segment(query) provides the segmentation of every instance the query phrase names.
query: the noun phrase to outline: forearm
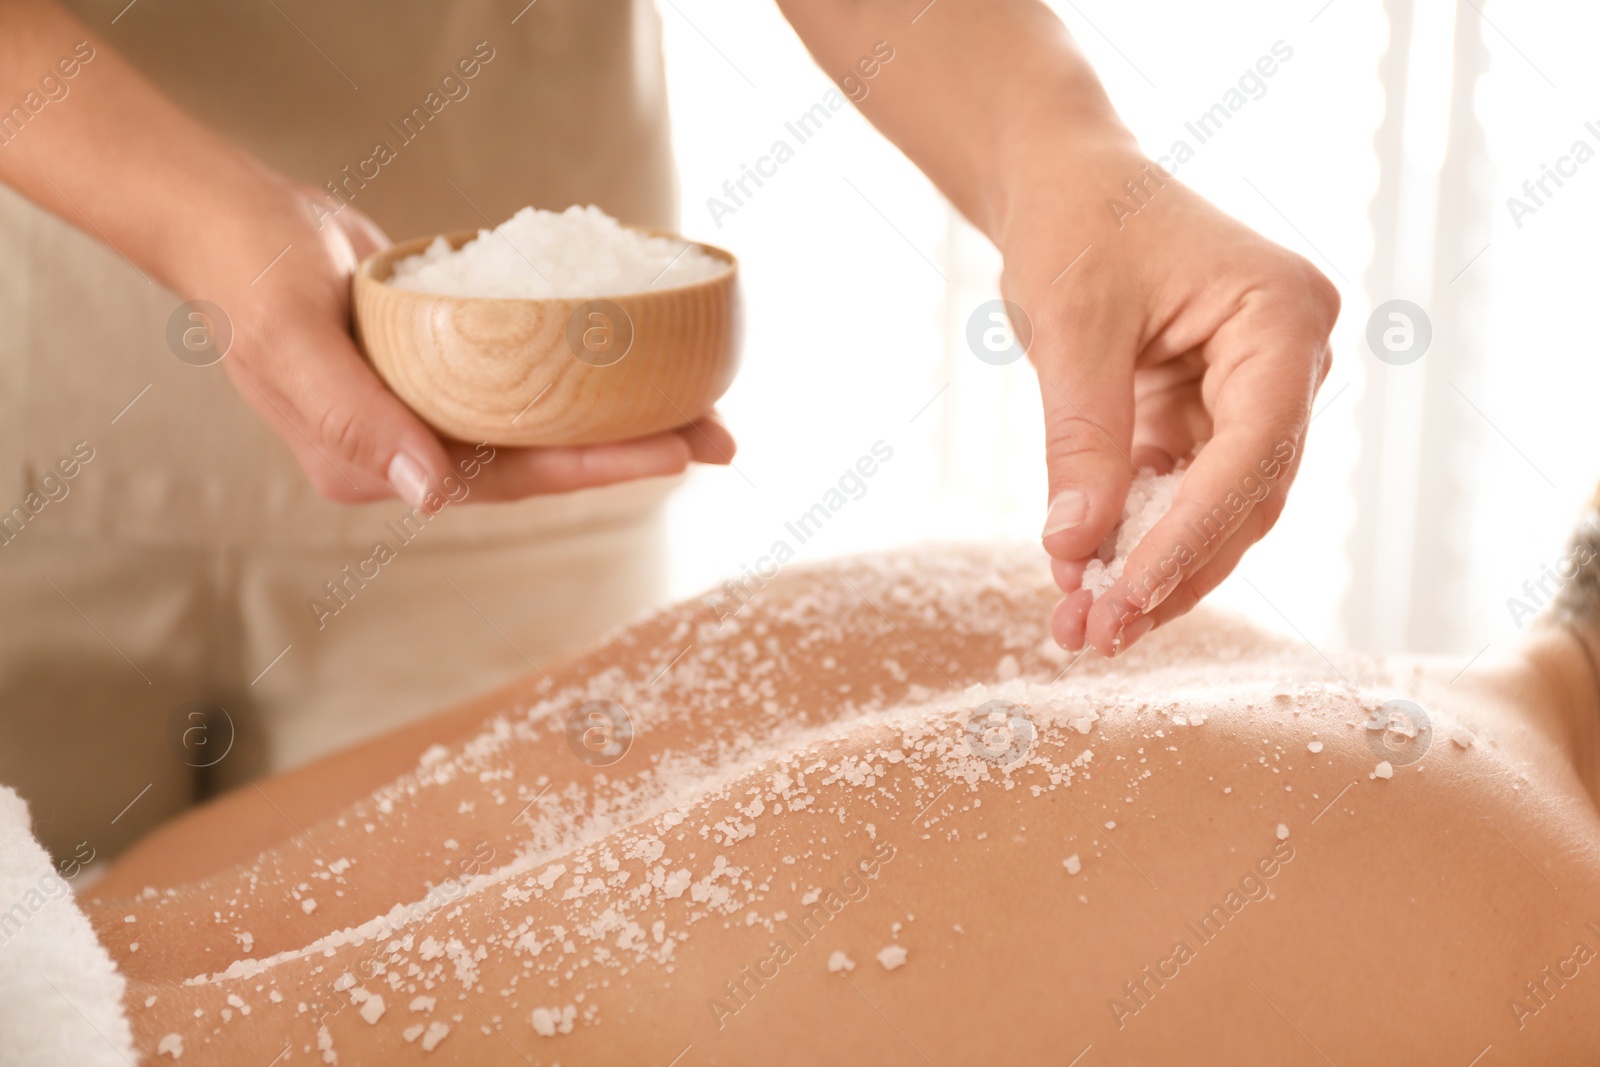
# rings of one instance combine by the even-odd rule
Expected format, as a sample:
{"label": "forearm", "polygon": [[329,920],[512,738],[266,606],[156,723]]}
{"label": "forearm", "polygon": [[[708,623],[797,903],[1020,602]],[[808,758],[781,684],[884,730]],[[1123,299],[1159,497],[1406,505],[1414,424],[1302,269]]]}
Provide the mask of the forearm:
{"label": "forearm", "polygon": [[[923,170],[963,213],[995,240],[1007,231],[1018,178],[1097,154],[1137,152],[1133,138],[1123,127],[1095,75],[1056,16],[1035,0],[882,0],[780,0],[778,4],[824,70],[837,79],[852,75],[862,88],[849,94],[867,117]],[[870,80],[863,80],[860,64],[880,41],[894,52]]]}
{"label": "forearm", "polygon": [[247,155],[181,111],[77,19],[46,0],[0,1],[0,109],[0,180],[56,215],[113,246],[149,276],[188,296],[205,281],[207,270],[201,250],[230,240],[260,242],[261,258],[263,265],[282,247],[243,220],[264,210],[281,210],[290,202],[285,189]]}

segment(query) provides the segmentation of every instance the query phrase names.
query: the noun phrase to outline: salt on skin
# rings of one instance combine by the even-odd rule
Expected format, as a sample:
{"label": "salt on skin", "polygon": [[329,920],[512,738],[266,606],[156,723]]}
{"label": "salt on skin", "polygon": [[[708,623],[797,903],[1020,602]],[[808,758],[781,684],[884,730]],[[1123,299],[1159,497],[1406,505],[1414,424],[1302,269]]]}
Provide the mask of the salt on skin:
{"label": "salt on skin", "polygon": [[450,1027],[443,1023],[435,1021],[428,1024],[427,1028],[421,1039],[421,1047],[426,1051],[432,1052],[444,1039],[450,1031]]}
{"label": "salt on skin", "polygon": [[1313,740],[1307,744],[1308,751],[1314,754],[1322,752],[1324,747],[1323,743],[1317,740]]}
{"label": "salt on skin", "polygon": [[827,967],[830,973],[841,973],[853,970],[856,966],[853,960],[842,950],[834,950],[827,961]]}
{"label": "salt on skin", "polygon": [[1379,762],[1371,773],[1371,778],[1391,779],[1393,776],[1393,767],[1389,760]]}
{"label": "salt on skin", "polygon": [[1080,858],[1078,854],[1072,854],[1063,861],[1064,866],[1069,875],[1076,875],[1081,872],[1082,866]]}
{"label": "salt on skin", "polygon": [[1285,823],[1278,823],[1276,830],[1276,836],[1278,840],[1282,841],[1287,839],[1290,835],[1290,829]]}
{"label": "salt on skin", "polygon": [[181,1035],[177,1033],[169,1033],[162,1037],[157,1044],[157,1055],[170,1055],[175,1061],[182,1058],[184,1051],[183,1040]]}
{"label": "salt on skin", "polygon": [[[531,1021],[535,1003],[575,1001],[581,1009],[588,1004],[578,986],[589,980],[588,990],[594,990],[593,975],[602,975],[599,985],[607,985],[601,967],[615,968],[620,961],[632,965],[632,952],[644,959],[646,952],[666,963],[672,955],[654,946],[683,947],[695,922],[736,921],[749,909],[769,910],[774,902],[791,903],[799,893],[802,899],[819,900],[806,865],[836,858],[805,851],[774,859],[772,869],[722,874],[722,865],[709,872],[703,863],[715,861],[716,851],[679,837],[700,854],[686,856],[676,848],[670,857],[663,853],[662,837],[670,829],[687,821],[677,810],[650,817],[637,838],[616,846],[622,854],[622,874],[633,872],[624,892],[617,893],[618,916],[624,925],[592,933],[582,927],[560,926],[492,934],[483,944],[445,923],[443,929],[432,929],[437,938],[416,931],[419,941],[391,951],[386,960],[391,978],[411,967],[419,967],[418,979],[430,974],[432,983],[442,983],[446,976],[461,977],[450,969],[476,951],[507,949],[537,959],[526,973],[550,976],[550,988],[527,1000],[531,987],[524,985],[520,1004],[513,995],[508,1002],[506,1031],[514,1034],[515,1020]],[[1068,760],[1067,739],[1080,740],[1072,719],[1083,715],[1085,699],[1081,693],[1052,689],[1044,683],[1068,664],[1041,653],[1026,653],[1027,667],[1023,677],[1008,680],[1009,690],[985,681],[973,697],[930,700],[919,695],[910,696],[890,710],[890,724],[900,732],[901,740],[886,742],[883,750],[828,760],[826,767],[810,763],[808,758],[783,761],[762,780],[772,783],[759,795],[741,793],[736,796],[738,816],[709,826],[689,819],[688,830],[700,829],[699,840],[711,846],[746,837],[763,812],[804,810],[816,804],[808,789],[811,779],[823,774],[859,788],[872,811],[883,798],[924,810],[934,824],[957,806],[961,790],[940,798],[949,783],[967,784],[961,776],[977,769],[987,781],[999,781],[1001,787],[1010,788],[1001,772],[972,752],[959,728],[969,710],[987,698],[1002,697],[1037,710],[1047,741],[1058,735],[1064,745],[1037,744],[1028,752],[1028,766],[1059,776],[1059,780],[1041,788],[1071,788],[1079,773],[1086,777],[1094,752],[1086,748],[1076,760]],[[495,882],[495,892],[505,892],[508,910],[546,892],[563,900],[589,898],[604,878],[613,877],[618,867],[605,850],[595,853],[580,851],[560,854],[563,864],[541,854],[522,861]],[[692,678],[683,686],[718,680],[721,662],[733,660],[727,641],[720,645],[699,631],[689,627],[654,662],[638,664],[637,690],[642,691],[664,666],[679,656],[670,676],[655,684],[671,686],[682,674]],[[1099,690],[1089,689],[1101,717],[1120,724],[1131,719],[1145,726],[1164,726],[1177,739],[1175,728],[1188,718],[1197,725],[1205,719],[1202,713],[1173,714],[1174,704],[1154,701],[1153,694],[1136,690],[1130,698],[1121,692],[1118,680],[1101,695]],[[413,1045],[429,1033],[425,1047],[433,1049],[458,1025],[467,1025],[463,1040],[476,1038],[479,1019],[445,1015],[430,1033],[427,1016],[415,1021],[397,1011],[402,1036]],[[480,779],[496,804],[503,789],[507,818],[537,796],[524,780],[487,773]],[[669,781],[664,794],[670,802],[687,810],[700,795],[724,796],[687,773]],[[636,888],[651,901],[678,900],[670,930],[661,919],[652,922],[642,911],[627,909],[624,894]],[[906,765],[926,777],[915,781],[916,793],[899,796],[877,784],[888,765]],[[635,794],[619,787],[615,797],[598,785],[595,793],[616,804],[631,819],[636,817],[628,805],[661,804],[653,790]],[[530,808],[526,817],[528,824],[552,825],[564,832],[582,828],[556,805],[550,810]],[[349,930],[329,936],[328,947],[345,944],[358,935],[376,944],[388,936],[392,921],[372,920],[377,926],[371,931]],[[420,988],[402,983],[390,994],[414,1013],[435,1011],[433,997],[412,997]],[[857,962],[841,951],[828,956],[825,950],[813,958],[827,962],[831,974],[849,973]],[[891,944],[888,951],[899,957],[892,964],[866,945],[858,945],[887,970],[897,969],[909,960],[903,947]],[[455,759],[433,759],[427,788],[443,782],[445,772],[458,773]],[[824,627],[838,612],[834,603],[817,592],[815,606],[809,608]],[[240,916],[219,917],[218,937],[231,949],[230,931],[249,924]],[[245,977],[273,964],[271,960],[243,965],[232,977]],[[870,598],[878,599],[880,591],[866,576],[854,576]],[[734,897],[720,896],[716,879],[735,882]],[[430,984],[423,988],[441,993],[440,1006],[454,998],[446,986]],[[560,1022],[554,1008],[544,1008],[546,1025],[559,1030]],[[1079,869],[1062,860],[1069,875],[1082,876],[1082,854],[1074,854]],[[868,808],[838,809],[841,819],[863,815]],[[1285,740],[1276,758],[1291,759],[1293,740]],[[1150,776],[1137,765],[1112,763],[1110,771],[1132,770]],[[1101,763],[1123,759],[1115,748],[1102,752]],[[325,950],[320,943],[298,954],[301,958],[314,957]],[[936,589],[966,589],[950,578],[937,584]],[[752,683],[751,698],[771,697],[772,693]],[[866,710],[851,707],[850,715],[880,714],[874,705]],[[861,595],[846,587],[847,603],[856,604]],[[702,643],[684,654],[678,651],[696,637]],[[919,961],[919,974],[926,967],[940,967],[938,960]],[[785,922],[786,914],[780,910],[772,913],[772,922]],[[1087,906],[1090,902],[1085,894],[1068,894]],[[1100,809],[1102,816],[1115,797],[1109,794]],[[737,618],[724,621],[729,630],[742,624]],[[779,732],[773,735],[780,743],[788,743],[789,735]],[[448,947],[451,942],[466,947],[452,955]],[[767,713],[777,717],[781,711],[775,703]],[[823,729],[834,733],[839,727],[830,721]],[[986,558],[982,565],[985,576],[993,564]],[[1036,647],[1030,639],[1012,647]],[[425,912],[406,913],[406,923]],[[938,612],[941,619],[953,616],[947,608]],[[479,767],[467,761],[464,765],[474,774]],[[563,695],[548,698],[553,705],[565,699]],[[349,1051],[340,1049],[340,1060],[349,1060]],[[1106,839],[1085,843],[1098,849]],[[352,833],[358,832],[361,822],[353,820]],[[728,758],[744,758],[743,748]],[[870,837],[868,824],[858,823]],[[835,958],[841,961],[841,969],[834,969]],[[1141,811],[1137,818],[1155,817]],[[756,911],[757,926],[765,924]],[[511,934],[517,934],[514,948],[510,942]],[[972,807],[978,807],[978,797],[972,797]],[[904,585],[916,588],[907,578]]]}
{"label": "salt on skin", "polygon": [[360,1014],[367,1023],[375,1025],[385,1012],[385,1003],[383,997],[377,994],[373,994],[361,1004]]}
{"label": "salt on skin", "polygon": [[881,965],[887,970],[892,971],[902,966],[906,963],[908,953],[906,947],[899,945],[887,945],[875,955]]}
{"label": "salt on skin", "polygon": [[563,1007],[553,1008],[534,1008],[531,1014],[531,1022],[536,1033],[544,1037],[552,1037],[558,1034],[567,1034],[572,1032],[576,1016],[576,1006],[570,1004]]}

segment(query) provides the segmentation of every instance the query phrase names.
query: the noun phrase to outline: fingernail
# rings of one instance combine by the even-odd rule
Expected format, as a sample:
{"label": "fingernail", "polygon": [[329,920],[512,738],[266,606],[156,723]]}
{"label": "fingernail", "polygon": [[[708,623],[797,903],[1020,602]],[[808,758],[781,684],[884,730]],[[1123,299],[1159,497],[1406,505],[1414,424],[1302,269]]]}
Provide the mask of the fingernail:
{"label": "fingernail", "polygon": [[423,507],[429,490],[423,466],[406,453],[400,452],[393,457],[386,471],[388,481],[395,493],[402,499],[414,507]]}
{"label": "fingernail", "polygon": [[1145,614],[1125,625],[1113,641],[1113,655],[1125,650],[1151,630],[1155,624],[1155,619]]}
{"label": "fingernail", "polygon": [[1087,518],[1089,507],[1088,495],[1082,490],[1075,487],[1063,490],[1055,496],[1050,505],[1041,537],[1047,537],[1058,532],[1078,526]]}

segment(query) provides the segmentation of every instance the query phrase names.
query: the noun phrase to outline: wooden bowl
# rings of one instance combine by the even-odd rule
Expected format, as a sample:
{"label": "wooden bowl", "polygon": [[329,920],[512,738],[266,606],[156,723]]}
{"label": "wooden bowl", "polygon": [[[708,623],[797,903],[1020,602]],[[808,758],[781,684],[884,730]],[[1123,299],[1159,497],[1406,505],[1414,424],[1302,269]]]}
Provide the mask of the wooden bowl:
{"label": "wooden bowl", "polygon": [[[507,299],[434,295],[387,285],[396,261],[421,251],[434,239],[420,238],[391,246],[363,261],[353,278],[355,336],[378,375],[422,418],[446,435],[467,442],[513,446],[589,444],[629,439],[681,426],[707,413],[730,385],[738,365],[741,319],[736,260],[726,251],[699,243],[695,247],[729,265],[724,273],[684,286],[594,298]],[[453,249],[478,236],[476,230],[445,235]]]}

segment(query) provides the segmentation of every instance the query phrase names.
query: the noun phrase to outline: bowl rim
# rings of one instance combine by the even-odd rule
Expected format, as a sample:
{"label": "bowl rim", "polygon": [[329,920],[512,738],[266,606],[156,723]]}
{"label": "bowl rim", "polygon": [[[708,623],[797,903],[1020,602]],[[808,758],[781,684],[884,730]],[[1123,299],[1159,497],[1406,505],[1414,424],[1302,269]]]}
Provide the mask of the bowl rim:
{"label": "bowl rim", "polygon": [[[597,300],[627,300],[689,292],[727,285],[738,274],[739,262],[734,254],[720,247],[691,239],[675,232],[623,223],[624,228],[652,236],[678,239],[723,262],[726,269],[710,277],[667,288],[630,290],[622,293],[537,297],[463,296],[396,287],[390,283],[394,261],[418,253],[442,236],[455,251],[485,233],[494,232],[489,228],[454,231],[412,238],[393,243],[365,257],[357,267],[353,278],[408,298],[455,301],[491,305],[578,305]],[[375,271],[380,261],[387,261],[388,271],[385,277],[377,277]]]}

